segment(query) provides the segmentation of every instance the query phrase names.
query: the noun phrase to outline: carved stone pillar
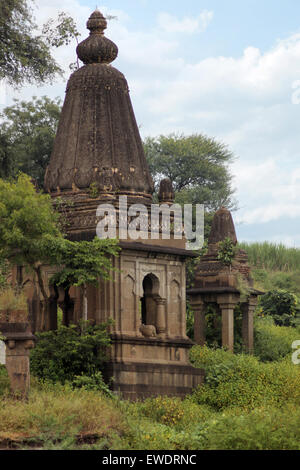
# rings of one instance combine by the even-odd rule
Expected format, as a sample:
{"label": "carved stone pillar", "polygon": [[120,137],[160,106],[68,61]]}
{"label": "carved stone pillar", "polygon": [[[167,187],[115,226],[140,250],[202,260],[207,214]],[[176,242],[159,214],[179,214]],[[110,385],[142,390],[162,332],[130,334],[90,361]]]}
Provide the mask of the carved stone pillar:
{"label": "carved stone pillar", "polygon": [[205,328],[206,330],[205,313],[205,305],[203,301],[202,300],[198,300],[198,301],[191,302],[191,307],[194,313],[194,339],[195,343],[202,346],[205,344],[206,339]]}
{"label": "carved stone pillar", "polygon": [[5,338],[6,352],[6,367],[10,381],[11,392],[18,397],[23,398],[27,398],[30,386],[30,351],[34,346],[35,342],[35,338],[29,329],[29,323],[8,323],[6,324],[0,323],[0,329]]}
{"label": "carved stone pillar", "polygon": [[236,304],[230,303],[223,303],[219,305],[221,310],[222,320],[222,347],[226,348],[233,352],[234,344],[234,309]]}
{"label": "carved stone pillar", "polygon": [[253,323],[254,311],[256,307],[257,303],[257,297],[250,297],[248,302],[242,305],[242,334],[243,344],[247,352],[252,353],[254,344],[254,332]]}
{"label": "carved stone pillar", "polygon": [[166,299],[158,298],[156,298],[157,310],[156,326],[157,332],[160,336],[165,336],[166,334],[166,313],[165,311]]}

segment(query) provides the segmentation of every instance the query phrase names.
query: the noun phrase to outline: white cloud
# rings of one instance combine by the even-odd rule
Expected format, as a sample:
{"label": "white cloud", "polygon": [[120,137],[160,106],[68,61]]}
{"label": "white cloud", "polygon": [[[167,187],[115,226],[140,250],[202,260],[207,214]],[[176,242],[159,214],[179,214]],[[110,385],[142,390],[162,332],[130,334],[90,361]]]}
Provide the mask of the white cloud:
{"label": "white cloud", "polygon": [[186,17],[179,19],[174,16],[170,14],[165,12],[161,12],[158,16],[158,24],[162,30],[168,33],[187,33],[204,32],[213,18],[213,12],[205,10],[195,17]]}

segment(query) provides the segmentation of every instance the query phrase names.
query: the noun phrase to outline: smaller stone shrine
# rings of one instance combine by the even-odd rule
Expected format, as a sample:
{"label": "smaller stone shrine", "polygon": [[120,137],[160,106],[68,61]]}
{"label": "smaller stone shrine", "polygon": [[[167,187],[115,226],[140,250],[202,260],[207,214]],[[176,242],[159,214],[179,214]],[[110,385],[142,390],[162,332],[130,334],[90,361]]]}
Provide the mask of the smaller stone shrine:
{"label": "smaller stone shrine", "polygon": [[250,354],[253,350],[253,316],[257,301],[257,297],[263,293],[254,289],[246,252],[237,248],[230,264],[225,264],[220,258],[220,243],[227,239],[231,240],[234,247],[238,244],[234,224],[230,211],[223,207],[215,213],[208,242],[208,251],[201,259],[195,270],[194,287],[188,290],[187,294],[194,313],[194,339],[197,344],[204,345],[206,341],[205,331],[206,327],[205,312],[208,305],[213,304],[217,316],[221,317],[222,329],[222,346],[233,352],[234,342],[234,314],[236,307],[240,305],[242,312],[242,331],[243,345]]}
{"label": "smaller stone shrine", "polygon": [[[36,338],[31,331],[29,323],[27,318],[15,318],[14,311],[6,315],[0,315],[0,332],[4,338],[5,348],[5,363],[10,382],[10,388],[12,393],[19,398],[27,398],[30,387],[30,350],[34,347]],[[24,317],[27,317],[27,315],[24,311]]]}

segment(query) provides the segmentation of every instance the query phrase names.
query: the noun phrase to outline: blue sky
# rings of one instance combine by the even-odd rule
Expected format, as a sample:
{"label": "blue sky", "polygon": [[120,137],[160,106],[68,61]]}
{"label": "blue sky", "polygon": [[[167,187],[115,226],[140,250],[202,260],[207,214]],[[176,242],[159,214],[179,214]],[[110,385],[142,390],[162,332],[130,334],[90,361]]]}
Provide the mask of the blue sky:
{"label": "blue sky", "polygon": [[[176,132],[188,134],[195,132],[204,133],[226,143],[237,157],[231,166],[239,209],[234,215],[238,238],[242,240],[283,242],[291,246],[300,246],[300,130],[300,0],[215,0],[203,1],[113,0],[106,3],[97,3],[100,10],[118,17],[110,22],[105,34],[119,45],[119,56],[113,65],[124,73],[128,81],[137,120],[143,136],[165,134]],[[88,35],[84,24],[96,5],[97,0],[36,0],[36,17],[39,24],[64,9],[76,19],[83,39]],[[18,93],[8,89],[6,104],[11,104],[13,97],[29,99],[34,95],[63,96],[69,72],[67,65],[65,77],[52,85],[39,88],[27,86]],[[54,52],[59,64],[68,64],[75,59],[75,43]]]}

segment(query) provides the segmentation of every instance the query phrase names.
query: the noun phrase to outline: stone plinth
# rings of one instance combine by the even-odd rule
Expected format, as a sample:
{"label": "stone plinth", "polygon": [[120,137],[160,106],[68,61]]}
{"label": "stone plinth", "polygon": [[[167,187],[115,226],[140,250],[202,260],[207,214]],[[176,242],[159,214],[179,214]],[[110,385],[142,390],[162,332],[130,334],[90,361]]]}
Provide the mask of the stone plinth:
{"label": "stone plinth", "polygon": [[[182,340],[159,338],[139,338],[122,335],[113,335],[113,344],[112,359],[106,366],[105,377],[108,381],[113,375],[112,389],[116,394],[120,394],[125,399],[134,400],[161,395],[176,396],[183,398],[195,388],[204,382],[204,371],[198,368],[194,368],[189,362],[188,357],[189,350],[193,344],[190,339]],[[115,350],[119,351],[118,358]]]}
{"label": "stone plinth", "polygon": [[35,338],[29,329],[29,323],[10,323],[6,322],[4,323],[0,323],[0,330],[5,339],[4,339],[6,347],[6,366],[10,381],[11,392],[18,397],[22,398],[26,398],[28,394],[30,386],[30,351],[34,346]]}

